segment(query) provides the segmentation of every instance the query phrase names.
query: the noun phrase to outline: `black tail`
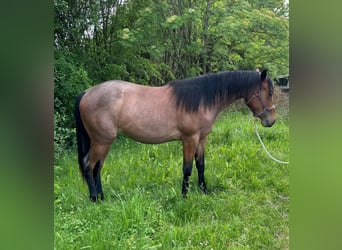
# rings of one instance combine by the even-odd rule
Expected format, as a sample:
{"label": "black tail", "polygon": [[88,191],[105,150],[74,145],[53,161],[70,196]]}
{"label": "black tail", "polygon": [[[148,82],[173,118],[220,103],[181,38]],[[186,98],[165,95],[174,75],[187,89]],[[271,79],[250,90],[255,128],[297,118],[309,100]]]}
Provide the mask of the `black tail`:
{"label": "black tail", "polygon": [[85,92],[81,93],[76,99],[74,114],[76,123],[76,134],[77,140],[78,156],[78,160],[80,171],[84,180],[85,176],[86,162],[90,159],[85,159],[85,156],[88,155],[90,147],[90,138],[84,127],[80,114],[79,107],[80,102]]}

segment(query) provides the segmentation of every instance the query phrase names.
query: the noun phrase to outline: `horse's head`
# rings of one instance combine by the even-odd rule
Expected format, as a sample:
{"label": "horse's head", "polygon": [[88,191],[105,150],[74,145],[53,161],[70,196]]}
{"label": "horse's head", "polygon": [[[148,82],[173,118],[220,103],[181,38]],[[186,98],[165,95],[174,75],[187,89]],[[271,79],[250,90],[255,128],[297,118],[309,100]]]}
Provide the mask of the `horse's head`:
{"label": "horse's head", "polygon": [[255,117],[260,118],[261,122],[264,127],[271,127],[276,120],[275,115],[275,106],[273,103],[273,98],[274,90],[272,80],[267,76],[267,72],[265,69],[260,75],[261,86],[254,92],[250,93],[245,99],[247,105],[253,113]]}

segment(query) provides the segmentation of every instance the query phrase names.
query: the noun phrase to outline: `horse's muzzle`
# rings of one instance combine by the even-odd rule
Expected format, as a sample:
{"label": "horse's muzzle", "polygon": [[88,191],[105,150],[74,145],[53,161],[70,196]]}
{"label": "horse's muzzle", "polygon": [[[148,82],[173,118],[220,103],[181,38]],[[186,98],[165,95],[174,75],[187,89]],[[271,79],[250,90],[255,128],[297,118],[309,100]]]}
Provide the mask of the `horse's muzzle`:
{"label": "horse's muzzle", "polygon": [[262,119],[261,122],[264,127],[269,127],[273,126],[274,122],[275,124],[276,119],[270,119],[264,118],[266,119]]}

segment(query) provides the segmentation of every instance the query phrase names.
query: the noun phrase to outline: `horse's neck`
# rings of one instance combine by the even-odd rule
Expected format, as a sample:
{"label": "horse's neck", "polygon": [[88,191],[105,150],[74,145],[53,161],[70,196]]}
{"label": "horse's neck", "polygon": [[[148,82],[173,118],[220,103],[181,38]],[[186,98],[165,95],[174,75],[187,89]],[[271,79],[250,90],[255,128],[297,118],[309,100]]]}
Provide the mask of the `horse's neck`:
{"label": "horse's neck", "polygon": [[234,97],[230,97],[225,100],[223,100],[220,104],[219,102],[216,109],[217,115],[226,109],[233,103],[239,99],[241,99],[240,97],[232,96]]}

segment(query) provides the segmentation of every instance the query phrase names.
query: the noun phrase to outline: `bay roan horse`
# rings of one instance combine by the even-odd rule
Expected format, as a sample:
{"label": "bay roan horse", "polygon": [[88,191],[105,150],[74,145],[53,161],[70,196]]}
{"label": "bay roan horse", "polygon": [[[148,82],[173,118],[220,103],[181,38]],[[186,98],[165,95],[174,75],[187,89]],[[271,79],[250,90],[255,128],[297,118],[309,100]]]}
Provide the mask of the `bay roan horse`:
{"label": "bay roan horse", "polygon": [[242,98],[256,117],[260,118],[262,125],[266,127],[272,126],[275,121],[275,107],[273,103],[273,84],[266,71],[261,73],[254,71],[226,71],[208,74],[189,79],[173,81],[161,87],[149,87],[118,80],[108,81],[97,85],[87,90],[77,97],[75,110],[78,150],[78,160],[81,172],[87,183],[91,200],[95,201],[99,198],[104,199],[102,188],[100,173],[106,156],[112,143],[115,139],[119,131],[131,138],[142,143],[155,144],[181,139],[183,147],[183,172],[182,195],[186,196],[189,186],[189,177],[192,171],[193,160],[195,159],[198,175],[198,182],[201,189],[206,192],[206,185],[204,175],[204,152],[207,135],[211,132],[212,127],[218,114],[236,100]]}

